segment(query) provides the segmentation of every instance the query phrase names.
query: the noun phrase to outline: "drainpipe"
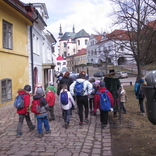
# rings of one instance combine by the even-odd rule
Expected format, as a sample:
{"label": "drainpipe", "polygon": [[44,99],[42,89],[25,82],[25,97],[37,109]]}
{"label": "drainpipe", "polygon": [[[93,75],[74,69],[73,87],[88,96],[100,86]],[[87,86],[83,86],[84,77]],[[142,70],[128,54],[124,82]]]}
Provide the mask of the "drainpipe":
{"label": "drainpipe", "polygon": [[[33,42],[32,33],[33,25],[30,25],[30,45],[31,59],[31,68],[32,82],[32,92],[34,95],[34,71],[33,73],[34,65],[33,52]],[[35,9],[36,16],[37,16],[34,20],[35,23],[38,18],[38,14],[39,14],[37,10]]]}
{"label": "drainpipe", "polygon": [[30,26],[30,44],[31,58],[31,68],[32,82],[32,92],[34,95],[34,74],[33,70],[34,66],[33,68],[34,63],[33,58],[33,43],[32,34],[32,30],[33,26]]}

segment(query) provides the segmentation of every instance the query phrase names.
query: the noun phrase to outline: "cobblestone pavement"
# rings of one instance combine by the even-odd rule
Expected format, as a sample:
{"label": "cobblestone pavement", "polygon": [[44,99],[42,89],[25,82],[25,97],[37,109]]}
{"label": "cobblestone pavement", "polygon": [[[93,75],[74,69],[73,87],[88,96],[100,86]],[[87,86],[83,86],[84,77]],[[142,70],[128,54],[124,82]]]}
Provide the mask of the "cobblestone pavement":
{"label": "cobblestone pavement", "polygon": [[[85,124],[82,129],[79,126],[79,118],[76,110],[73,111],[73,115],[71,117],[70,128],[66,129],[62,127],[64,123],[61,114],[61,110],[56,102],[55,109],[55,115],[56,119],[50,122],[49,122],[51,129],[51,134],[46,134],[41,138],[37,138],[37,130],[29,131],[25,121],[23,125],[23,135],[19,138],[16,137],[16,131],[18,119],[18,114],[16,114],[16,109],[11,105],[0,107],[0,156],[112,156],[111,149],[111,140],[110,129],[109,124],[105,129],[101,129],[100,121],[99,116],[99,111],[97,116],[89,116],[89,120],[90,120],[89,124]],[[33,123],[36,124],[36,121],[33,114],[31,112],[31,118]]]}

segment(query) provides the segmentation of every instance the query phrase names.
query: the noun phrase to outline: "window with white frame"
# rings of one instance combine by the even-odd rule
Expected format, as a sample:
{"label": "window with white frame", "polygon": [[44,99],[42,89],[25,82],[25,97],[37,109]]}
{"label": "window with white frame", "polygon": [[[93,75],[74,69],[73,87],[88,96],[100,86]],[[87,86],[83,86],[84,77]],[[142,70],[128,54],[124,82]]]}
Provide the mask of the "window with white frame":
{"label": "window with white frame", "polygon": [[0,87],[1,85],[1,101],[2,103],[5,102],[13,100],[12,99],[12,80],[10,79],[2,79],[0,82],[1,82]]}
{"label": "window with white frame", "polygon": [[12,42],[13,42],[12,39],[12,34],[13,36],[12,31],[12,24],[4,20],[3,21],[3,48],[9,49],[13,49]]}
{"label": "window with white frame", "polygon": [[80,45],[80,40],[78,40],[78,45]]}
{"label": "window with white frame", "polygon": [[87,45],[87,40],[88,42],[87,38],[85,41],[85,45]]}

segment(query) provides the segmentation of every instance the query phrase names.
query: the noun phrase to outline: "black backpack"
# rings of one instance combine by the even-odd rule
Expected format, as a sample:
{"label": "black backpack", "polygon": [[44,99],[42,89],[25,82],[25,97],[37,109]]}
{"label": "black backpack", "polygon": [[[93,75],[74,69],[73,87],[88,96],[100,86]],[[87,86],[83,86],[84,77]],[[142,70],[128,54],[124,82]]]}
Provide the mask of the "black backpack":
{"label": "black backpack", "polygon": [[144,99],[145,97],[144,90],[143,92],[142,84],[140,84],[138,92],[139,98],[140,99]]}

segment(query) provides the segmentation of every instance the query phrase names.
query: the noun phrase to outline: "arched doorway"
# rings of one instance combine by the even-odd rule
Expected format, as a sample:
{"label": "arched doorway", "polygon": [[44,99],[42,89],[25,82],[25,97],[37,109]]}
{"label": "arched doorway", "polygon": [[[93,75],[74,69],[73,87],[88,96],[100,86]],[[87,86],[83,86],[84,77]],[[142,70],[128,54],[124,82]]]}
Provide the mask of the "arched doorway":
{"label": "arched doorway", "polygon": [[122,57],[121,56],[118,60],[118,65],[125,65],[127,61],[126,58]]}

